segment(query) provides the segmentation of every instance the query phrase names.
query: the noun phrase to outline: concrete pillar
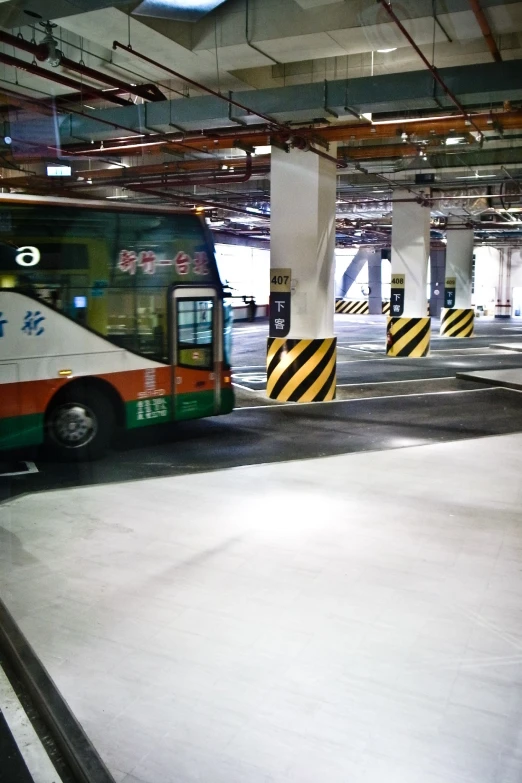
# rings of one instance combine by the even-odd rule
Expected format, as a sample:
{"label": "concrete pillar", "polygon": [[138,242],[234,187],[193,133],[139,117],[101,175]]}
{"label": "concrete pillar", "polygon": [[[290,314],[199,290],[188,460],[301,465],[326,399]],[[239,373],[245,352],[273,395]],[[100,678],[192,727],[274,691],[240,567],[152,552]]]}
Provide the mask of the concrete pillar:
{"label": "concrete pillar", "polygon": [[430,252],[430,297],[429,301],[430,311],[430,316],[439,318],[444,301],[445,266],[446,262],[446,248],[432,248]]}
{"label": "concrete pillar", "polygon": [[388,356],[413,357],[420,357],[428,355],[430,342],[430,319],[427,315],[427,269],[430,247],[430,209],[410,200],[414,198],[408,191],[395,191],[393,198],[391,263],[392,268],[391,311],[387,326],[387,352]]}
{"label": "concrete pillar", "polygon": [[[335,395],[336,367],[336,342],[333,329],[334,317],[334,279],[336,164],[309,151],[292,150],[287,153],[273,146],[271,159],[271,281],[277,279],[272,270],[291,268],[290,329],[284,336],[278,337],[275,325],[271,322],[267,361],[267,393],[270,398],[303,402],[333,399]],[[329,156],[336,157],[336,145],[330,145]]]}
{"label": "concrete pillar", "polygon": [[370,290],[369,297],[369,312],[373,315],[382,315],[382,266],[381,253],[379,249],[374,249],[369,251],[368,256],[368,282]]}
{"label": "concrete pillar", "polygon": [[340,283],[340,289],[338,294],[341,298],[347,296],[348,292],[367,262],[367,249],[360,247],[346,268]]}
{"label": "concrete pillar", "polygon": [[474,240],[474,234],[473,229],[451,229],[452,223],[451,218],[448,223],[446,254],[446,278],[455,278],[456,282],[455,301],[455,308],[463,309],[471,307],[473,254]]}
{"label": "concrete pillar", "polygon": [[499,273],[497,291],[497,299],[495,311],[495,318],[509,318],[511,315],[511,277],[512,255],[512,248],[501,248],[499,255]]}
{"label": "concrete pillar", "polygon": [[445,299],[444,306],[441,312],[440,331],[441,336],[458,338],[469,337],[473,336],[474,326],[474,310],[471,306],[474,235],[473,229],[460,229],[452,227],[454,223],[459,222],[457,218],[449,218],[448,223],[446,253],[445,289]]}

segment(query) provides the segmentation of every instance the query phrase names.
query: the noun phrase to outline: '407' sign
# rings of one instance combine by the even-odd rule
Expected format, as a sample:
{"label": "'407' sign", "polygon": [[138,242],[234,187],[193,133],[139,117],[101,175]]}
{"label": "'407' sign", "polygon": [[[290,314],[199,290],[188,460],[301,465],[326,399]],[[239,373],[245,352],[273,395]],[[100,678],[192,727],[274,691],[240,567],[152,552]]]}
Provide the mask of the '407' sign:
{"label": "'407' sign", "polygon": [[269,328],[269,337],[286,337],[290,330],[291,302],[291,268],[271,268],[270,273]]}

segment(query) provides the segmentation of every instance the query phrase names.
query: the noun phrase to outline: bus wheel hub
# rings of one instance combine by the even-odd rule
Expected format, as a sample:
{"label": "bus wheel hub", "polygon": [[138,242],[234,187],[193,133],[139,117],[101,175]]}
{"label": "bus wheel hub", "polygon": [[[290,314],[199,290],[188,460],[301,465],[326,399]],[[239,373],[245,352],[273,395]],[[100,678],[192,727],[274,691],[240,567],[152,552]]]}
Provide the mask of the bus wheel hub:
{"label": "bus wheel hub", "polygon": [[56,439],[63,443],[72,447],[82,446],[91,441],[97,430],[96,421],[91,411],[79,404],[71,404],[57,409],[53,418],[52,425]]}

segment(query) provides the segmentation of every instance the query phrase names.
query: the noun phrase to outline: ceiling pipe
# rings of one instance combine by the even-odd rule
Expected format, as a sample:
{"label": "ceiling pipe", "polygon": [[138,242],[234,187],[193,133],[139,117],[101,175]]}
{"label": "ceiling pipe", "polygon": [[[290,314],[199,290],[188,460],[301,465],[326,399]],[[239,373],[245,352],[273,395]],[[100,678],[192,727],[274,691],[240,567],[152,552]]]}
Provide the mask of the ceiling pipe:
{"label": "ceiling pipe", "polygon": [[[212,174],[223,170],[223,166],[234,167],[244,162],[243,158],[221,158],[210,161],[206,159],[194,159],[182,160],[170,163],[150,164],[122,168],[118,171],[106,168],[93,170],[88,173],[93,180],[100,180],[113,179],[115,175],[122,178],[133,172],[135,176],[158,175],[167,174],[178,175],[189,172]],[[255,172],[269,168],[270,155],[252,156],[252,165]]]}
{"label": "ceiling pipe", "polygon": [[[374,123],[370,126],[355,124],[339,124],[321,128],[321,134],[326,141],[355,142],[363,139],[375,141],[379,139],[397,138],[402,130],[406,128],[409,136],[423,136],[430,138],[433,134],[445,135],[452,131],[458,134],[470,133],[468,122],[460,115],[449,116],[445,115],[440,118],[418,119],[412,122],[397,120],[392,123]],[[238,131],[223,133],[219,130],[187,133],[183,140],[191,143],[192,148],[200,152],[216,151],[233,148],[238,137]],[[494,129],[494,123],[500,123],[504,131],[522,129],[522,110],[502,110],[494,112],[488,110],[474,113],[474,123],[483,131]],[[250,146],[268,145],[271,140],[266,128],[258,128],[239,135],[243,143]],[[151,138],[167,139],[172,150],[184,143],[179,140],[179,134],[171,133],[146,138],[149,145]],[[72,151],[72,154],[103,154],[104,150],[96,146],[89,150]],[[114,126],[114,123],[84,114],[97,121]],[[138,131],[134,129],[126,129],[138,135]],[[139,149],[139,141],[134,148]],[[345,150],[349,154],[350,147]]]}
{"label": "ceiling pipe", "polygon": [[[133,128],[128,127],[112,121],[105,120],[97,116],[95,117],[83,111],[68,108],[68,113],[80,116],[117,130],[121,130],[138,137],[148,139],[152,138],[160,142],[164,143],[171,140],[170,135],[159,132],[156,134],[145,134]],[[46,102],[27,97],[15,92],[1,87],[0,92],[8,95],[18,101],[25,102],[45,110],[49,108]],[[73,151],[69,153],[70,155],[91,157],[93,153],[102,153],[105,157],[106,153],[102,147],[92,149],[92,148],[77,152]],[[200,149],[187,144],[181,141],[176,141],[176,146],[184,150],[200,153]],[[51,150],[63,155],[65,151],[49,147],[47,148]],[[150,146],[150,142],[143,142],[136,145],[137,149],[147,144]],[[49,72],[39,68],[39,72],[47,74]],[[0,54],[0,58],[4,55]]]}
{"label": "ceiling pipe", "polygon": [[496,43],[490,26],[483,9],[480,4],[479,0],[469,0],[473,11],[490,52],[492,54],[494,61],[498,63],[502,62],[502,57]]}
{"label": "ceiling pipe", "polygon": [[263,56],[268,59],[273,63],[277,65],[281,65],[282,64],[270,55],[263,51],[255,44],[254,44],[250,35],[250,27],[249,23],[250,19],[250,11],[249,0],[246,0],[245,13],[245,32],[246,42],[249,47],[256,51]]}
{"label": "ceiling pipe", "polygon": [[80,182],[70,183],[72,188],[95,185],[99,187],[106,187],[114,185],[120,187],[139,185],[145,185],[169,187],[175,186],[229,184],[244,183],[250,180],[253,172],[252,157],[248,153],[245,167],[237,173],[216,172],[180,173],[163,173],[153,172],[149,174],[140,173],[137,180],[137,173],[131,169],[124,169],[121,175],[110,179],[102,179],[98,182],[90,176],[90,172],[86,171],[85,173],[90,182]]}
{"label": "ceiling pipe", "polygon": [[175,194],[167,192],[150,189],[145,186],[136,185],[128,188],[131,191],[153,195],[171,201],[178,203],[196,203],[197,205],[206,206],[213,209],[218,209],[235,213],[245,214],[252,218],[257,218],[266,220],[270,220],[270,216],[259,212],[252,212],[249,210],[231,206],[228,204],[199,198],[190,194]]}
{"label": "ceiling pipe", "polygon": [[[0,62],[44,79],[51,81],[78,91],[80,97],[85,86],[82,83],[55,72],[44,69],[33,63],[27,62],[11,56],[4,53],[0,53]],[[87,91],[92,95],[105,101],[109,101],[122,106],[134,105],[131,102],[113,94],[104,92],[91,87],[86,87]]]}
{"label": "ceiling pipe", "polygon": [[[279,130],[282,135],[283,142],[288,142],[293,146],[300,146],[304,143],[309,151],[321,157],[335,161],[335,159],[309,145],[311,129],[301,129],[294,134],[290,128],[267,115],[251,108],[204,85],[133,49],[131,45],[126,45],[114,40],[113,49],[119,48],[158,68],[204,92],[222,100],[230,106],[238,108],[250,115],[256,116],[264,120],[272,128]],[[317,139],[322,143],[323,139]],[[317,136],[317,131],[313,134]]]}
{"label": "ceiling pipe", "polygon": [[[128,84],[116,78],[98,71],[83,64],[74,61],[62,55],[60,59],[60,66],[93,80],[110,86],[116,89],[118,93],[132,94],[150,101],[158,101],[165,100],[165,97],[155,85],[136,85]],[[43,62],[48,59],[50,52],[49,45],[43,42],[38,44],[30,42],[1,30],[0,31],[0,42],[9,45],[33,55],[38,61]]]}
{"label": "ceiling pipe", "polygon": [[387,12],[398,28],[422,60],[437,82],[442,88],[446,94],[459,110],[464,118],[477,130],[482,138],[484,138],[482,131],[473,121],[471,117],[459,100],[446,84],[440,75],[436,67],[431,64],[404,26],[391,7],[389,0],[377,0],[380,4]]}

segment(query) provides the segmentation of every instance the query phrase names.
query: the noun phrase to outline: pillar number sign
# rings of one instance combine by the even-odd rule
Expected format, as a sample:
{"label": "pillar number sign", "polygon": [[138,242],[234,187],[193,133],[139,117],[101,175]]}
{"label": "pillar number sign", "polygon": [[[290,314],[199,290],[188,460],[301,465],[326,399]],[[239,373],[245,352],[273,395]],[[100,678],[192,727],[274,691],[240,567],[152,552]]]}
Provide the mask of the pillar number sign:
{"label": "pillar number sign", "polygon": [[405,293],[405,274],[392,274],[391,283],[391,294],[390,313],[392,317],[399,317],[404,313]]}
{"label": "pillar number sign", "polygon": [[269,336],[274,338],[287,336],[290,330],[291,290],[291,268],[272,268],[270,271],[270,294],[269,317]]}
{"label": "pillar number sign", "polygon": [[447,308],[455,308],[456,286],[456,277],[446,277],[445,282],[444,307]]}

